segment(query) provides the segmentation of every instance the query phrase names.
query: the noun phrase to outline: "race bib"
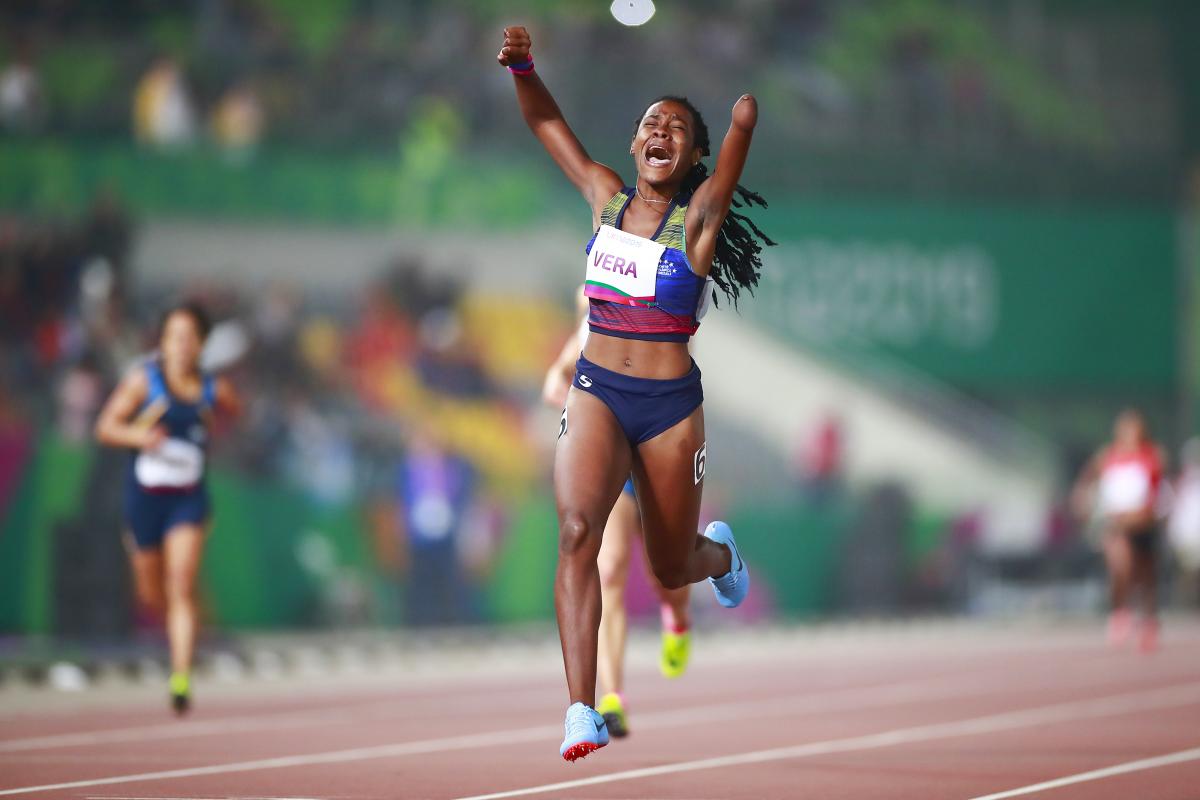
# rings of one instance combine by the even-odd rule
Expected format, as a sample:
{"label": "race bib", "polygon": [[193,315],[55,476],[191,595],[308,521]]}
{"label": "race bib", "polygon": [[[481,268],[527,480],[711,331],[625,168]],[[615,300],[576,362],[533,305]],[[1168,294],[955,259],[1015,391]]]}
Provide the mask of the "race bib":
{"label": "race bib", "polygon": [[1099,488],[1101,508],[1104,513],[1120,513],[1140,510],[1146,508],[1151,498],[1151,486],[1150,477],[1144,466],[1133,463],[1107,467],[1102,475]]}
{"label": "race bib", "polygon": [[205,457],[204,450],[193,442],[184,439],[168,438],[156,450],[140,452],[135,461],[135,473],[138,483],[147,488],[186,488],[199,484],[203,475]]}
{"label": "race bib", "polygon": [[648,239],[620,231],[610,225],[601,225],[587,259],[585,295],[591,298],[635,306],[654,305],[658,265],[666,246]]}

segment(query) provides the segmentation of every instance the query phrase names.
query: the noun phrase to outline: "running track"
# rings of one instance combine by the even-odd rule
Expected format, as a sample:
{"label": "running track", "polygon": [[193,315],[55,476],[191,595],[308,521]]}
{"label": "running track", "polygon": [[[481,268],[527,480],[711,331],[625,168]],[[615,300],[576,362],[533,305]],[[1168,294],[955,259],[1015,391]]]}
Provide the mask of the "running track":
{"label": "running track", "polygon": [[413,670],[226,684],[198,681],[196,713],[181,722],[168,717],[158,688],[109,686],[72,696],[25,688],[0,691],[0,797],[67,798],[440,798],[562,797],[581,798],[851,798],[999,800],[1003,798],[1196,800],[1200,795],[1200,627],[1179,621],[1166,627],[1163,650],[1151,655],[1106,649],[1097,626],[998,629],[956,624],[818,631],[700,632],[691,671],[679,681],[665,681],[654,672],[653,641],[644,638],[631,650],[629,686],[633,735],[572,766],[557,758],[565,693],[552,643],[515,645],[502,658],[490,649],[471,665],[457,652],[454,665]]}

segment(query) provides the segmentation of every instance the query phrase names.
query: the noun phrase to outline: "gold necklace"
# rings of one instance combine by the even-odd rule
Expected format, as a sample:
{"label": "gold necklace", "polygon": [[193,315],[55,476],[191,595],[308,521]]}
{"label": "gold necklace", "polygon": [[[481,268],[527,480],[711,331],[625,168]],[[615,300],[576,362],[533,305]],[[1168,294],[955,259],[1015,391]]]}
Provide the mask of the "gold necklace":
{"label": "gold necklace", "polygon": [[646,197],[641,193],[639,188],[635,185],[635,191],[640,199],[647,203],[653,203],[666,204],[672,201],[668,200],[651,199]]}

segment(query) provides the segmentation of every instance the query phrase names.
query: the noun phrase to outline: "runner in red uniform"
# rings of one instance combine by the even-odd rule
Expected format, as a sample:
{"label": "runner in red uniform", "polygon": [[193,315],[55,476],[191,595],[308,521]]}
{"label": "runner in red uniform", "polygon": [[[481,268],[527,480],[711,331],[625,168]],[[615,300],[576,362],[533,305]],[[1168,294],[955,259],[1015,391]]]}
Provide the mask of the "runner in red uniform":
{"label": "runner in red uniform", "polygon": [[1110,581],[1111,612],[1108,625],[1109,642],[1115,645],[1123,644],[1134,631],[1134,619],[1129,606],[1133,593],[1139,594],[1141,612],[1138,643],[1143,652],[1156,649],[1158,641],[1156,567],[1159,533],[1158,509],[1165,468],[1164,450],[1150,439],[1145,420],[1140,411],[1129,409],[1120,414],[1115,423],[1113,441],[1101,449],[1086,466],[1076,485],[1075,494],[1078,508],[1081,498],[1090,496],[1094,499],[1089,508],[1098,512],[1103,529],[1103,548]]}

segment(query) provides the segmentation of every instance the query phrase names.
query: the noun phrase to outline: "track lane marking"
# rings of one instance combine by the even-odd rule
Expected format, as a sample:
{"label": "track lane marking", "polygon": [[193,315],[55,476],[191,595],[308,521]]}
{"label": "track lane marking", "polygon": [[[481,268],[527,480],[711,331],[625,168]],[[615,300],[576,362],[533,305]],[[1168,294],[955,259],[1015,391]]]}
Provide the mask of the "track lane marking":
{"label": "track lane marking", "polygon": [[[314,724],[362,721],[360,717],[348,720],[346,715],[360,711],[374,711],[376,719],[385,720],[393,711],[380,711],[380,700],[341,706],[334,708],[266,712],[249,716],[230,716],[214,719],[149,724],[117,728],[43,735],[34,737],[0,740],[0,754],[70,747],[100,746],[143,741],[152,741],[297,728]],[[1072,670],[1076,678],[1071,687],[1084,686],[1078,679],[1084,674],[1093,674],[1103,679],[1113,677],[1109,667],[1090,661],[1085,665]],[[929,684],[934,679],[911,680],[903,684],[869,684],[859,688],[863,691]],[[836,686],[795,697],[834,695],[855,690],[855,686]],[[973,676],[977,680],[985,678],[990,673],[982,670],[976,673],[966,672],[955,673],[951,681],[963,676]],[[543,696],[544,688],[520,690],[520,696]],[[383,706],[395,702],[406,708],[407,701],[386,699]],[[944,679],[936,679],[937,685],[945,685]],[[639,724],[644,717],[639,714]]]}
{"label": "track lane marking", "polygon": [[[791,700],[777,698],[716,704],[638,715],[639,729],[667,728],[683,724],[740,720],[751,714],[757,718],[805,713],[858,710],[919,701],[980,695],[979,684],[989,672],[962,678],[959,686],[944,677],[865,687],[848,687],[838,690],[794,696]],[[283,768],[328,763],[341,763],[378,758],[399,757],[493,746],[499,741],[509,745],[557,738],[562,728],[554,725],[430,739],[296,756],[278,757],[200,767],[174,769],[0,790],[0,796],[96,786]]]}
{"label": "track lane marking", "polygon": [[[262,716],[237,716],[206,720],[162,723],[113,729],[54,734],[20,739],[0,740],[0,754],[67,747],[74,747],[184,738],[300,727],[312,724],[344,722],[356,723],[362,721],[361,717],[347,717],[360,710],[379,710],[380,702],[373,702],[340,707],[336,709],[285,711]],[[843,685],[794,696],[792,698],[838,695],[849,692],[931,685],[945,686],[945,681],[924,678],[900,684],[867,684],[863,686]],[[542,697],[546,694],[544,687],[522,691],[521,696]],[[403,711],[399,709],[379,714],[381,718]],[[733,705],[742,706],[751,701],[741,701]],[[730,704],[716,704],[716,709]]]}
{"label": "track lane marking", "polygon": [[[412,708],[412,698],[388,698],[326,708],[277,711],[267,711],[251,715],[234,715],[211,719],[176,721],[98,730],[63,733],[24,738],[0,739],[0,754],[59,748],[160,740],[299,727],[313,724],[362,721],[362,717],[351,715],[374,711],[377,719],[385,719],[391,715],[404,713]],[[526,698],[545,696],[543,688],[527,688],[505,695]],[[495,693],[479,694],[480,698],[493,698]]]}
{"label": "track lane marking", "polygon": [[808,743],[787,747],[746,752],[732,755],[693,760],[499,792],[461,797],[456,800],[498,800],[655,776],[880,748],[925,741],[1014,730],[1045,724],[1091,719],[1200,702],[1200,681],[1162,689],[1128,693],[1081,701],[1074,701],[953,721],[895,729],[878,733]]}
{"label": "track lane marking", "polygon": [[1123,763],[1026,786],[971,798],[971,800],[1002,800],[1080,783],[1191,761],[1200,760],[1200,747]]}

